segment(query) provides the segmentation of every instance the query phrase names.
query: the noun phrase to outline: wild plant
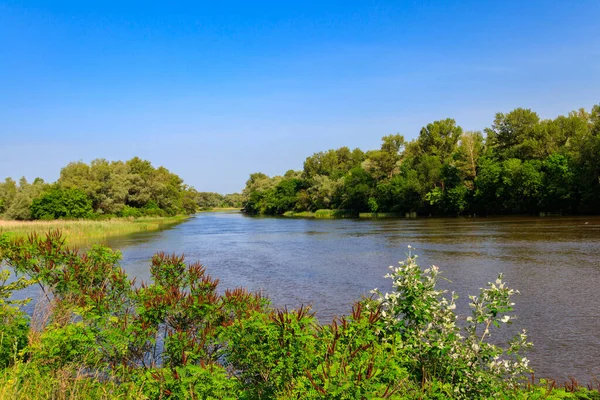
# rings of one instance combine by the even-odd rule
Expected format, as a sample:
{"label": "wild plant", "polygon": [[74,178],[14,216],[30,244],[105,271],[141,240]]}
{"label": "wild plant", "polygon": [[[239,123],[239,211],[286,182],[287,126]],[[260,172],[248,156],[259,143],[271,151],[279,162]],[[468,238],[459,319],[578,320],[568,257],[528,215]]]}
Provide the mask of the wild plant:
{"label": "wild plant", "polygon": [[440,277],[439,269],[435,266],[423,270],[416,264],[417,256],[410,254],[410,248],[408,258],[397,267],[390,267],[391,271],[386,277],[392,280],[393,292],[382,294],[377,290],[384,326],[381,339],[386,341],[394,334],[400,334],[399,344],[410,360],[407,364],[410,373],[419,380],[424,390],[434,387],[458,398],[486,397],[515,388],[530,370],[527,359],[521,353],[531,346],[524,331],[517,335],[504,347],[490,341],[492,329],[512,322],[513,316],[509,314],[513,309],[514,304],[510,298],[517,292],[507,287],[500,275],[495,282],[491,282],[476,296],[469,296],[471,313],[466,319],[466,324],[462,329],[458,323],[458,317],[455,312],[457,296],[454,292],[447,296],[447,291],[436,288]]}

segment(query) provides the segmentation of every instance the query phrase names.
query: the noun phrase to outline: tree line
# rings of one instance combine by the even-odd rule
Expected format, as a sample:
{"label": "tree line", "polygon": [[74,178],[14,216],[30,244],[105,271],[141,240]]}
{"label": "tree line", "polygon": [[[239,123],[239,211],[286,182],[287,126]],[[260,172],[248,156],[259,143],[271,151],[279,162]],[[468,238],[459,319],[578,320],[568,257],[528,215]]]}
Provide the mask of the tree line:
{"label": "tree line", "polygon": [[[180,214],[192,214],[205,205],[207,196],[211,198],[210,194],[200,192],[184,183],[183,179],[161,166],[156,168],[148,161],[135,157],[127,161],[108,161],[104,159],[97,159],[88,164],[83,162],[73,162],[61,169],[60,176],[55,183],[49,184],[37,177],[31,184],[23,177],[17,182],[11,178],[6,178],[0,185],[0,214],[1,218],[23,220],[69,218],[104,218],[115,217],[168,216]],[[235,198],[218,195],[221,203],[235,205]]]}
{"label": "tree line", "polygon": [[590,111],[582,109],[551,119],[542,119],[533,110],[519,108],[507,113],[497,113],[491,126],[482,131],[465,131],[451,118],[435,121],[424,126],[414,140],[407,142],[401,134],[383,136],[380,149],[365,151],[344,147],[316,153],[306,159],[302,171],[288,171],[282,176],[270,177],[262,173],[251,174],[242,193],[245,212],[276,215],[291,211],[302,212],[323,209],[342,209],[358,213],[365,212],[416,213],[420,215],[463,215],[565,213],[595,214],[600,212],[600,105],[594,105]]}

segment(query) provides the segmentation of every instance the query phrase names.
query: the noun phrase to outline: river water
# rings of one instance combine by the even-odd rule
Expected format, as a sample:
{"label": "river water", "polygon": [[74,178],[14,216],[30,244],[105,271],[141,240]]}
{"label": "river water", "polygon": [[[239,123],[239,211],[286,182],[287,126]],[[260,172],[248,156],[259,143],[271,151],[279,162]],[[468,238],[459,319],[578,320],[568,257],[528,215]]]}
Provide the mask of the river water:
{"label": "river water", "polygon": [[467,313],[468,294],[477,294],[480,288],[503,272],[507,285],[522,292],[515,299],[515,312],[518,317],[511,329],[526,328],[535,347],[528,353],[538,377],[550,377],[560,380],[574,377],[584,383],[600,376],[600,217],[438,219],[326,220],[249,217],[240,213],[201,213],[186,222],[164,231],[130,236],[110,241],[109,245],[123,252],[122,266],[130,275],[146,281],[149,277],[149,258],[157,251],[184,254],[189,262],[200,261],[211,275],[220,279],[221,288],[241,286],[267,294],[276,306],[294,307],[310,303],[322,323],[330,322],[332,317],[348,313],[353,302],[374,288],[391,291],[391,282],[383,278],[389,267],[406,258],[407,246],[412,245],[421,266],[437,265],[448,280],[443,286],[460,294],[458,310]]}

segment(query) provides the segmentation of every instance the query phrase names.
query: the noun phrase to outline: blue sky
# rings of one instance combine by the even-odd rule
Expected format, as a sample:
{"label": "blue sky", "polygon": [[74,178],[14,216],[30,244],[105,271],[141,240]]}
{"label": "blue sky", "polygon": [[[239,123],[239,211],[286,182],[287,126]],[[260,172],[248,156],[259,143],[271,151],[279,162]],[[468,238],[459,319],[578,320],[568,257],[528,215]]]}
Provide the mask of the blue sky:
{"label": "blue sky", "polygon": [[287,169],[301,169],[304,159],[315,152],[343,146],[378,149],[382,135],[401,132],[408,140],[416,137],[423,124],[452,116],[464,129],[481,130],[490,125],[496,112],[506,112],[518,107],[531,108],[547,119],[600,101],[600,1],[334,1],[270,2],[194,1],[186,2],[70,1],[0,1],[0,180],[7,176],[57,180],[61,167],[72,161],[96,159],[125,160],[136,155],[168,168],[201,191],[240,192],[250,173],[284,174]]}

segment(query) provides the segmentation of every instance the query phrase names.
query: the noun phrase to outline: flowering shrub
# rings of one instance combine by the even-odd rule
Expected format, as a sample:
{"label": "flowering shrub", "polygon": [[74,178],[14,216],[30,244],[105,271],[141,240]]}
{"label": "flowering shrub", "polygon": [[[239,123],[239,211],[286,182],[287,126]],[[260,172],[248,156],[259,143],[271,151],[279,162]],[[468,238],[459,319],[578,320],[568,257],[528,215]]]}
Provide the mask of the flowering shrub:
{"label": "flowering shrub", "polygon": [[423,270],[416,264],[417,256],[409,253],[408,258],[397,267],[390,267],[391,271],[386,277],[392,279],[393,292],[382,294],[377,290],[384,326],[382,341],[395,333],[400,335],[402,347],[411,360],[407,365],[411,373],[420,380],[424,389],[434,384],[438,387],[452,387],[452,396],[465,398],[484,397],[515,388],[529,370],[527,358],[521,356],[521,352],[531,346],[524,330],[504,347],[489,342],[492,335],[491,329],[511,322],[513,305],[510,298],[517,292],[505,286],[501,274],[495,282],[491,282],[476,296],[469,296],[471,313],[466,319],[466,325],[462,329],[457,323],[458,318],[455,312],[457,295],[453,292],[447,297],[447,291],[436,288],[440,275],[439,269],[435,266]]}

